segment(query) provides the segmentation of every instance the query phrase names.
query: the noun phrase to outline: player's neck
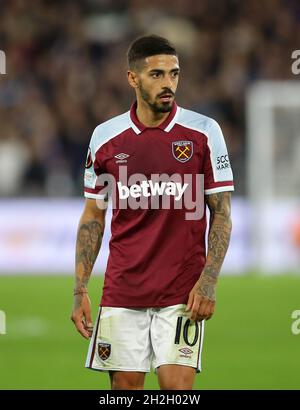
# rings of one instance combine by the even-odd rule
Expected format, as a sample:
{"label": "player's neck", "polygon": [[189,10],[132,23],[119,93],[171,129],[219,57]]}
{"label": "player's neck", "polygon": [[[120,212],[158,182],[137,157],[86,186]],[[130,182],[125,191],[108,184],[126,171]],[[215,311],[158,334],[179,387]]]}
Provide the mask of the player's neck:
{"label": "player's neck", "polygon": [[157,127],[161,124],[163,123],[170,113],[171,112],[161,113],[156,113],[144,102],[140,100],[138,100],[137,104],[136,115],[139,121],[147,127]]}

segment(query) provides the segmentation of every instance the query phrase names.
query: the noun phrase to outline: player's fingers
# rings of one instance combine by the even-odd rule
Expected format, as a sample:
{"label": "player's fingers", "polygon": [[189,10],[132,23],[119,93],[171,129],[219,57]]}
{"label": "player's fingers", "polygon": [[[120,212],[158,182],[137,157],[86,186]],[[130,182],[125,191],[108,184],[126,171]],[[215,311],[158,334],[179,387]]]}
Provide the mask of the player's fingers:
{"label": "player's fingers", "polygon": [[208,310],[208,306],[210,301],[208,299],[204,298],[203,298],[200,303],[198,311],[198,315],[202,317],[205,317],[206,313]]}
{"label": "player's fingers", "polygon": [[207,318],[207,317],[211,312],[211,307],[212,301],[206,298],[202,298],[200,301],[199,307],[196,320],[201,321]]}
{"label": "player's fingers", "polygon": [[208,320],[211,318],[214,312],[215,301],[207,300],[207,303],[202,306],[201,306],[200,310],[199,315],[201,319],[199,320],[204,320],[202,319]]}
{"label": "player's fingers", "polygon": [[87,327],[91,327],[91,328],[93,327],[93,323],[91,315],[91,312],[89,308],[88,310],[84,311],[85,323]]}
{"label": "player's fingers", "polygon": [[197,317],[199,308],[201,301],[201,299],[199,295],[195,295],[194,297],[193,304],[191,308],[191,313],[190,318],[193,320],[197,320]]}
{"label": "player's fingers", "polygon": [[185,311],[189,311],[190,310],[193,303],[194,295],[192,291],[189,295],[188,302],[186,306],[186,307]]}
{"label": "player's fingers", "polygon": [[208,312],[206,313],[207,317],[206,320],[208,320],[213,316],[215,308],[215,302],[211,301],[210,301],[210,303],[208,307]]}
{"label": "player's fingers", "polygon": [[90,333],[89,331],[85,329],[84,325],[83,324],[78,326],[77,325],[77,329],[80,334],[86,339],[89,339],[90,337]]}
{"label": "player's fingers", "polygon": [[84,323],[84,327],[85,329],[88,333],[89,337],[91,337],[93,332],[93,324],[90,318],[88,321],[87,317]]}
{"label": "player's fingers", "polygon": [[208,314],[207,313],[206,320],[210,320],[214,313],[215,312],[212,312]]}
{"label": "player's fingers", "polygon": [[75,326],[77,330],[84,338],[89,339],[90,335],[88,331],[85,328],[84,324],[81,319],[76,318],[74,321]]}

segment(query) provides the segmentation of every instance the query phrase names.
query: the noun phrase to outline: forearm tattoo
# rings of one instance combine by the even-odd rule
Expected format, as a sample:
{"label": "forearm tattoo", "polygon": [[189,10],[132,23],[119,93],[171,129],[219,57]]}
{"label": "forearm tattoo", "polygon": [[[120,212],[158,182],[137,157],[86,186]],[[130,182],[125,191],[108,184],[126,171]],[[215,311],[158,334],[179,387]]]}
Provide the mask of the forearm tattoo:
{"label": "forearm tattoo", "polygon": [[76,250],[76,289],[84,288],[87,284],[93,268],[96,259],[98,255],[101,244],[103,233],[103,228],[101,224],[96,220],[92,220],[91,222],[84,223],[79,226],[77,237]]}
{"label": "forearm tattoo", "polygon": [[201,285],[201,294],[211,299],[215,300],[215,290],[213,285],[216,283],[229,245],[232,225],[230,215],[230,192],[222,192],[206,196],[208,206],[210,210],[210,226],[208,240],[208,247],[207,260],[203,272],[203,279]]}
{"label": "forearm tattoo", "polygon": [[76,296],[74,298],[74,309],[77,309],[81,307],[83,298],[84,295],[82,294],[76,294]]}

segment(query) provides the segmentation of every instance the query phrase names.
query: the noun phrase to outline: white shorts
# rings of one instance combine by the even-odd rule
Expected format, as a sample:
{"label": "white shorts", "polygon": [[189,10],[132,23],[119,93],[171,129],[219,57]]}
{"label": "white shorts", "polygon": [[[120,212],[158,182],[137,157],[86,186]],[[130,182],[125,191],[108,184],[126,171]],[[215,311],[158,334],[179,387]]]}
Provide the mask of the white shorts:
{"label": "white shorts", "polygon": [[149,372],[151,367],[155,369],[164,364],[174,364],[187,366],[195,368],[197,372],[201,372],[201,355],[204,333],[204,322],[195,322],[190,320],[185,312],[186,305],[181,304],[162,308],[132,308],[100,307],[98,317],[91,339],[86,364],[86,368],[102,371],[126,371]]}

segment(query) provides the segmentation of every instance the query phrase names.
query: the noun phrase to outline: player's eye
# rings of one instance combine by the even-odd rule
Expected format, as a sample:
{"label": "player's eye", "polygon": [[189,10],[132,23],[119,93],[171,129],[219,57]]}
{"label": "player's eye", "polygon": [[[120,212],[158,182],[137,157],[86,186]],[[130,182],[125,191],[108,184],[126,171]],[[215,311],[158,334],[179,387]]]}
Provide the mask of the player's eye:
{"label": "player's eye", "polygon": [[160,78],[162,75],[162,73],[158,72],[154,72],[149,75],[153,78]]}

